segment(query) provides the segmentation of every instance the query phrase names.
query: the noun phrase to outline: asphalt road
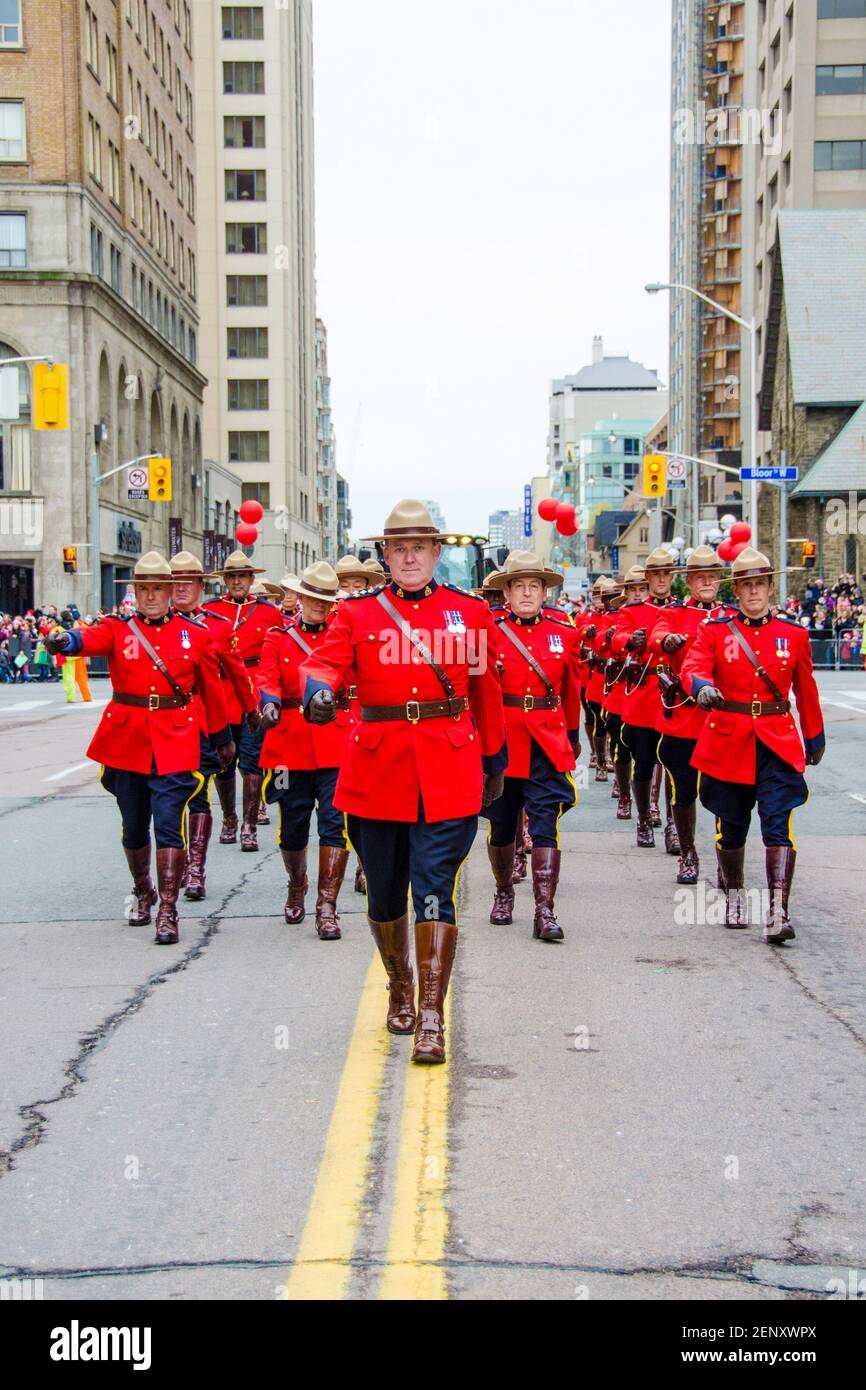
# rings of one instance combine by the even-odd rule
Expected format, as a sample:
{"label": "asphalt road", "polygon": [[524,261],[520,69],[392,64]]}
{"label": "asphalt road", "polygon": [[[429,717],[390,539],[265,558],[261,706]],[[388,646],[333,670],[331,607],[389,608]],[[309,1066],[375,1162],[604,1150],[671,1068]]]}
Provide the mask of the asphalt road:
{"label": "asphalt road", "polygon": [[[0,1277],[41,1277],[45,1298],[733,1299],[827,1298],[828,1280],[866,1277],[866,1188],[862,1160],[862,1116],[866,1107],[866,945],[863,883],[866,818],[866,677],[857,672],[821,676],[830,747],[795,823],[799,853],[793,900],[798,940],[781,950],[764,947],[759,928],[732,934],[706,920],[707,888],[714,882],[709,817],[699,819],[705,886],[695,893],[675,889],[673,859],[633,847],[633,827],[615,822],[609,788],[589,783],[563,825],[562,947],[531,941],[531,888],[520,886],[515,925],[496,929],[487,922],[491,892],[483,839],[478,841],[460,879],[460,926],[446,1069],[410,1068],[408,1041],[384,1033],[385,985],[357,894],[343,888],[341,944],[319,944],[310,921],[294,929],[283,924],[284,876],[271,827],[261,829],[259,855],[211,844],[208,900],[185,909],[179,947],[155,948],[151,928],[129,928],[122,917],[128,885],[115,806],[84,754],[107,687],[94,681],[95,705],[65,707],[58,687],[0,686]],[[752,837],[748,883],[763,886],[762,853]]]}

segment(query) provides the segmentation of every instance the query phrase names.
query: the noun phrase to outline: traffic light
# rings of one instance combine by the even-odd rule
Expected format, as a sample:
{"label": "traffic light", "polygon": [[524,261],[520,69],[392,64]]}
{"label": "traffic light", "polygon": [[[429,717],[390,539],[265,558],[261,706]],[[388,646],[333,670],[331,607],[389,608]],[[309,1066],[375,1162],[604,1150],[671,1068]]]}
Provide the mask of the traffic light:
{"label": "traffic light", "polygon": [[36,363],[33,367],[33,388],[32,421],[34,429],[55,431],[68,429],[68,369],[65,363],[55,363],[52,368],[46,363]]}
{"label": "traffic light", "polygon": [[149,473],[149,497],[152,502],[169,502],[172,498],[172,463],[170,458],[159,457],[149,459],[148,463]]}
{"label": "traffic light", "polygon": [[66,573],[77,573],[77,547],[71,545],[63,548],[63,568]]}
{"label": "traffic light", "polygon": [[658,498],[664,495],[666,488],[665,476],[666,464],[664,455],[658,454],[645,454],[644,458],[643,481],[643,495],[648,498]]}
{"label": "traffic light", "polygon": [[816,561],[816,552],[817,550],[816,543],[809,541],[804,541],[802,545],[802,565],[806,568],[814,568]]}

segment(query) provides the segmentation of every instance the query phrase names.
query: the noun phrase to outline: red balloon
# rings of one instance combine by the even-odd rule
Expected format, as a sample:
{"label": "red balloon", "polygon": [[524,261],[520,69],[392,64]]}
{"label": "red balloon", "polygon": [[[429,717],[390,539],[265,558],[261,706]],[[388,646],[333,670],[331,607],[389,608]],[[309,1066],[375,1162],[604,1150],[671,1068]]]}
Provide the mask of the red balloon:
{"label": "red balloon", "polygon": [[732,545],[731,556],[730,555],[731,560],[736,560],[742,551],[748,548],[749,542],[746,540],[741,540],[740,542]]}
{"label": "red balloon", "polygon": [[243,522],[253,525],[259,522],[263,515],[263,507],[257,500],[249,500],[242,503],[239,509],[239,514]]}
{"label": "red balloon", "polygon": [[241,522],[236,528],[236,539],[239,545],[244,546],[251,546],[255,544],[258,538],[258,529],[253,525]]}
{"label": "red balloon", "polygon": [[746,543],[750,543],[752,534],[751,526],[747,523],[741,521],[736,523],[731,527],[728,538],[736,545],[741,542]]}
{"label": "red balloon", "polygon": [[733,558],[733,544],[730,539],[725,539],[718,547],[717,553],[719,558],[724,562],[730,562]]}
{"label": "red balloon", "polygon": [[541,518],[546,521],[553,521],[557,508],[559,504],[555,498],[550,497],[542,500],[538,505],[538,513]]}
{"label": "red balloon", "polygon": [[572,516],[571,518],[565,517],[561,518],[557,517],[556,528],[561,535],[569,537],[575,535],[579,529],[577,523],[576,518]]}
{"label": "red balloon", "polygon": [[575,517],[575,507],[571,504],[566,502],[562,502],[557,505],[554,515],[557,523],[568,521],[569,522],[573,521]]}

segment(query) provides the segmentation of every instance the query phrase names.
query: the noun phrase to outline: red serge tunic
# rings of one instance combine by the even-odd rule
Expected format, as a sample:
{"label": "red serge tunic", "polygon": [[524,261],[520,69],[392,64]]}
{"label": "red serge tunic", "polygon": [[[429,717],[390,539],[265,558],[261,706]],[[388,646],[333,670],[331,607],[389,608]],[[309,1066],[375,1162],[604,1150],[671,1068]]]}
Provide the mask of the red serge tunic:
{"label": "red serge tunic", "polygon": [[[401,615],[421,637],[449,678],[458,697],[468,697],[469,710],[454,717],[357,723],[351,731],[334,798],[336,808],[362,817],[407,822],[419,820],[419,800],[429,823],[477,815],[481,804],[483,772],[503,771],[507,760],[502,694],[494,660],[500,640],[487,604],[457,587],[432,581],[425,590],[409,594],[392,583],[384,591]],[[406,705],[411,715],[411,703],[445,699],[442,683],[377,600],[378,590],[343,599],[316,653],[301,665],[305,706],[318,688],[338,691],[353,671],[360,707]]]}
{"label": "red serge tunic", "polygon": [[[185,708],[152,710],[110,701],[87,751],[87,756],[111,768],[149,774],[155,764],[158,775],[197,770],[200,764],[200,730],[215,737],[217,745],[231,740],[214,644],[208,630],[198,622],[171,612],[162,622],[149,622],[137,613],[134,620],[182,690],[195,692]],[[74,630],[69,655],[106,655],[114,694],[173,697],[175,692],[129,627],[126,619],[106,617],[92,627]]]}
{"label": "red serge tunic", "polygon": [[501,681],[503,694],[528,700],[548,697],[548,689],[503,630],[506,626],[512,630],[545,673],[560,701],[558,709],[526,709],[505,705],[508,758],[506,777],[529,778],[532,741],[537,742],[557,771],[564,772],[575,768],[575,758],[568,736],[579,731],[582,709],[580,698],[580,642],[574,626],[542,611],[535,619],[523,620],[511,614],[497,619],[496,624],[500,631],[496,654],[502,670]]}
{"label": "red serge tunic", "polygon": [[[290,633],[295,630],[305,643],[315,651],[319,648],[333,619],[326,623],[309,625],[295,619],[288,626],[271,628],[265,638],[257,675],[261,704],[273,703],[281,708],[280,724],[265,734],[259,765],[268,768],[284,767],[290,770],[308,770],[340,766],[344,758],[349,731],[354,721],[349,710],[338,708],[335,721],[323,726],[310,724],[304,719],[301,703],[301,666],[308,657]],[[345,685],[337,695],[345,699],[349,688]]]}
{"label": "red serge tunic", "polygon": [[[239,603],[227,597],[209,599],[202,607],[207,612],[217,614],[227,619],[230,625],[228,642],[231,651],[235,653],[248,672],[259,666],[264,638],[269,628],[280,621],[280,610],[274,605],[259,597],[248,598]],[[255,708],[255,699],[250,707],[242,704],[237,691],[235,677],[226,670],[224,674],[224,693],[230,724],[239,724],[248,708]]]}
{"label": "red serge tunic", "polygon": [[[670,604],[670,599],[651,599],[626,605],[620,610],[621,620],[611,642],[611,654],[625,661],[631,656],[639,664],[638,670],[645,671],[643,682],[625,693],[622,714],[624,725],[655,729],[660,707],[660,696],[656,668],[659,663],[652,647],[652,636],[656,624]],[[627,642],[634,632],[642,628],[646,630],[646,644],[642,650],[632,653],[627,650]]]}
{"label": "red serge tunic", "polygon": [[[213,609],[200,605],[189,615],[205,625],[210,633],[217,651],[220,676],[227,682],[223,687],[228,709],[229,695],[233,695],[242,713],[245,714],[258,707],[258,693],[251,674],[233,645],[234,633],[229,619]],[[186,616],[178,611],[178,617]]]}
{"label": "red serge tunic", "polygon": [[[655,661],[668,667],[672,675],[681,677],[683,664],[702,625],[714,617],[733,615],[737,610],[716,602],[702,603],[690,597],[683,601],[676,601],[667,607],[653,630],[650,645]],[[703,727],[706,714],[683,689],[676,691],[673,703],[676,707],[668,717],[661,704],[655,728],[661,734],[691,740],[697,739]],[[662,647],[663,638],[673,634],[685,635],[689,641],[675,653],[666,653]]]}
{"label": "red serge tunic", "polygon": [[[758,716],[715,709],[708,712],[692,760],[693,766],[713,777],[733,783],[755,784],[756,744],[757,738],[799,773],[805,770],[804,749],[793,714]],[[788,620],[766,615],[765,619],[751,620],[738,612],[734,622],[785,699],[794,691],[805,745],[811,753],[823,747],[825,740],[819,697],[813,673],[808,631]],[[683,664],[682,680],[689,693],[696,696],[704,685],[716,686],[728,700],[772,702],[774,698],[721,616],[701,625]]]}

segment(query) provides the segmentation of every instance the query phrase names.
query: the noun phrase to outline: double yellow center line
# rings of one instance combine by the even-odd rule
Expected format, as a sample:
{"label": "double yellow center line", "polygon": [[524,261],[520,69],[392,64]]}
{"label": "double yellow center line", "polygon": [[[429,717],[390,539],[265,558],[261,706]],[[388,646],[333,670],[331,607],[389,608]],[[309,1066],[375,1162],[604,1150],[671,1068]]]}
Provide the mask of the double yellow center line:
{"label": "double yellow center line", "polygon": [[[376,953],[367,971],[312,1198],[287,1288],[288,1300],[341,1300],[349,1295],[352,1267],[368,1189],[372,1149],[391,1039],[385,1027],[386,998],[384,970]],[[446,1206],[449,1066],[416,1066],[409,1061],[413,1041],[408,1037],[394,1041],[406,1050],[406,1071],[395,1186],[385,1263],[377,1297],[394,1300],[436,1300],[448,1297],[443,1260],[448,1227]],[[446,1030],[450,1024],[450,995],[446,1004]]]}

